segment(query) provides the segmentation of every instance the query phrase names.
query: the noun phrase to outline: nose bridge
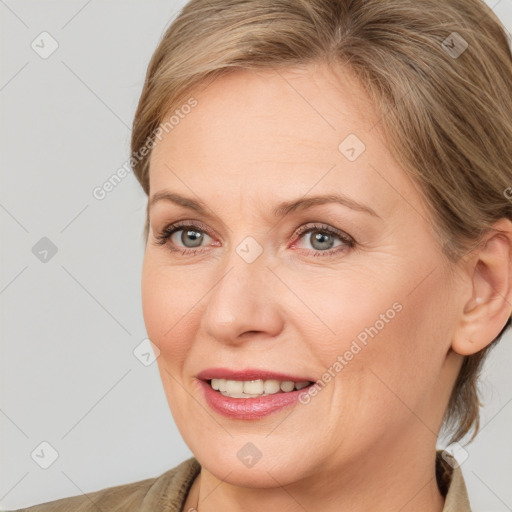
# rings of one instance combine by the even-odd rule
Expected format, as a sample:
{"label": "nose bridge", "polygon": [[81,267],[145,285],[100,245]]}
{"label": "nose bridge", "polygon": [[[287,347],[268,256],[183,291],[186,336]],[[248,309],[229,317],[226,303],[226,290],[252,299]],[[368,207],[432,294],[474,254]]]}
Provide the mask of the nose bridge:
{"label": "nose bridge", "polygon": [[225,270],[214,285],[207,297],[206,309],[202,317],[202,326],[209,336],[224,342],[235,342],[239,336],[248,331],[264,332],[268,335],[275,335],[280,328],[279,307],[275,300],[277,296],[274,289],[276,285],[275,278],[267,266],[269,260],[265,256],[262,246],[252,237],[246,237],[226,255],[225,265],[221,267]]}

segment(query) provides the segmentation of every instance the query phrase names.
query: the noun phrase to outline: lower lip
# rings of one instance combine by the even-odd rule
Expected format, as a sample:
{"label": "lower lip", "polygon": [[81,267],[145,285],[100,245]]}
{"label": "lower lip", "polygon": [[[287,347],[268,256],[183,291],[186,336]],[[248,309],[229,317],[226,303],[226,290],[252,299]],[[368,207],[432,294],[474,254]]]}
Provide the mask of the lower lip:
{"label": "lower lip", "polygon": [[291,405],[298,404],[299,394],[304,392],[309,388],[282,393],[277,393],[270,395],[253,398],[233,398],[222,395],[220,392],[216,391],[205,381],[199,381],[203,391],[206,401],[213,410],[225,416],[232,418],[248,420],[256,419],[264,417]]}

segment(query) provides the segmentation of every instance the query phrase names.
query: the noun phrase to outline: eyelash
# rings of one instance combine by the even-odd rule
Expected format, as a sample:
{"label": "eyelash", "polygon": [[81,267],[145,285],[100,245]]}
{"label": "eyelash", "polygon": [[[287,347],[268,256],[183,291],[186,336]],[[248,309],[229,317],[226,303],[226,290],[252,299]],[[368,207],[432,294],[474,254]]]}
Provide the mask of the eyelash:
{"label": "eyelash", "polygon": [[[315,223],[303,226],[297,230],[295,236],[297,240],[308,233],[316,231],[337,237],[346,245],[341,245],[334,248],[322,251],[305,249],[315,257],[330,256],[336,253],[355,247],[356,241],[351,237],[345,233],[322,223]],[[189,221],[180,221],[167,226],[160,232],[155,235],[155,242],[158,246],[167,244],[172,235],[179,231],[186,229],[208,234],[213,239],[213,235],[206,226],[201,226],[200,223],[192,223]],[[189,255],[192,256],[205,251],[209,247],[202,247],[195,249],[188,248],[178,249],[169,244],[169,249],[173,252],[181,252],[183,256]]]}

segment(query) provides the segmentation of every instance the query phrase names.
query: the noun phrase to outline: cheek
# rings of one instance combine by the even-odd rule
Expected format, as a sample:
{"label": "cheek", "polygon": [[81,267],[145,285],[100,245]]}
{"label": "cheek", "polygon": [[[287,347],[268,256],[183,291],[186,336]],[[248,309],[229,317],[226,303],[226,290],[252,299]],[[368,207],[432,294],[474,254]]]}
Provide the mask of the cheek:
{"label": "cheek", "polygon": [[434,386],[449,346],[449,328],[450,314],[447,297],[439,297],[439,291],[444,289],[447,281],[440,271],[434,272],[418,286],[418,282],[432,270],[429,259],[422,265],[405,261],[398,266],[395,261],[388,266],[380,265],[378,269],[372,268],[332,273],[329,278],[320,274],[298,281],[295,275],[295,291],[312,310],[302,308],[295,312],[298,332],[310,343],[314,356],[326,370],[321,380],[332,382],[334,399],[341,405],[352,397],[357,400],[366,399],[370,410],[400,407],[400,398],[411,406],[418,405]]}
{"label": "cheek", "polygon": [[172,324],[167,322],[171,320],[166,312],[172,311],[171,306],[164,282],[158,278],[159,273],[157,268],[153,265],[150,258],[145,256],[142,273],[142,284],[141,288],[142,296],[142,307],[144,320],[149,338],[161,348],[159,343],[165,332]]}
{"label": "cheek", "polygon": [[189,406],[188,401],[188,395],[183,395],[182,391],[183,373],[186,362],[189,358],[191,343],[195,335],[191,321],[194,314],[193,305],[201,295],[190,288],[190,279],[186,279],[182,270],[170,267],[153,255],[146,252],[143,265],[141,286],[143,315],[147,333],[150,340],[159,348],[160,352],[157,363],[164,390],[172,415],[178,425],[187,424],[186,415]]}
{"label": "cheek", "polygon": [[158,346],[163,355],[172,348],[174,356],[178,352],[184,351],[186,347],[181,347],[176,342],[193,339],[183,335],[183,331],[190,323],[190,319],[194,314],[193,306],[200,296],[197,289],[197,285],[191,286],[190,274],[187,278],[186,272],[178,268],[173,268],[162,263],[158,257],[146,253],[143,264],[141,285],[143,317],[149,338]]}
{"label": "cheek", "polygon": [[430,267],[425,270],[417,269],[417,279],[410,280],[398,275],[389,275],[387,287],[375,286],[369,303],[360,302],[364,298],[360,296],[347,305],[347,317],[350,321],[349,341],[352,348],[345,353],[353,360],[347,363],[345,374],[347,381],[360,389],[366,404],[365,408],[370,417],[379,410],[381,417],[387,417],[390,422],[405,421],[414,417],[411,411],[423,417],[424,422],[430,425],[432,421],[426,408],[432,391],[436,386],[449,347],[450,311],[447,301],[440,300],[439,292],[447,282],[440,272],[434,272],[421,285],[416,287],[417,282],[431,271]]}
{"label": "cheek", "polygon": [[347,360],[363,360],[368,348],[379,340],[389,337],[392,331],[404,315],[405,305],[403,290],[408,289],[407,284],[389,273],[380,265],[381,272],[377,273],[374,269],[349,267],[348,263],[344,268],[333,269],[311,270],[307,272],[280,272],[281,279],[287,283],[292,283],[293,295],[283,290],[280,304],[288,304],[285,322],[290,322],[303,342],[307,342],[317,355],[321,355],[321,362],[326,367],[348,351]]}

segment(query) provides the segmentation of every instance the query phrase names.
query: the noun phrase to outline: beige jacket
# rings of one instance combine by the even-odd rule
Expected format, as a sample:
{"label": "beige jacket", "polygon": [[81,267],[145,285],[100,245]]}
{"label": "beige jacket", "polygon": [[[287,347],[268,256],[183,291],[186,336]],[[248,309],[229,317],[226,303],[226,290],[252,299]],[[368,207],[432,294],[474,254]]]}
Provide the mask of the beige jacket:
{"label": "beige jacket", "polygon": [[[84,495],[61,499],[12,512],[181,512],[189,490],[200,469],[198,461],[192,457],[157,477],[114,487],[110,487]],[[437,476],[440,489],[445,496],[445,505],[442,512],[471,512],[468,496],[460,468],[453,468],[442,459],[438,451],[437,464]]]}

